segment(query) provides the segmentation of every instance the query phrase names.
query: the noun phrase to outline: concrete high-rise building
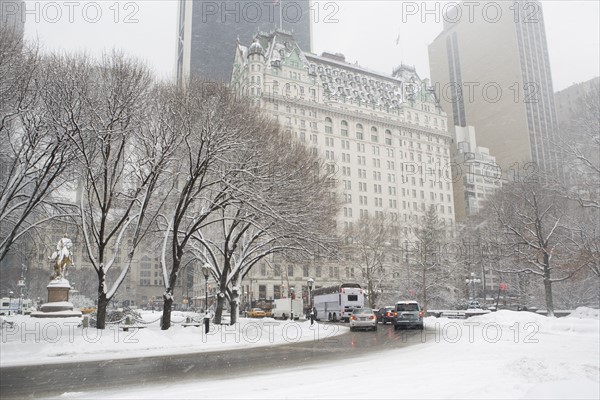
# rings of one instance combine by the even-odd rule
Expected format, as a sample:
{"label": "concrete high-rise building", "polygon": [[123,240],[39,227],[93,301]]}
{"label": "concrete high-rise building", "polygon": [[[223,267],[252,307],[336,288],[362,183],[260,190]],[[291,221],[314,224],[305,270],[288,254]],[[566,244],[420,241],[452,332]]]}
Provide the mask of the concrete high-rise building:
{"label": "concrete high-rise building", "polygon": [[556,93],[555,96],[557,118],[559,126],[568,126],[576,115],[581,112],[582,102],[586,102],[586,96],[593,95],[595,89],[596,93],[597,93],[600,86],[600,77],[597,77],[590,80],[573,85]]}
{"label": "concrete high-rise building", "polygon": [[475,129],[471,126],[463,127],[456,126],[454,130],[454,145],[452,151],[452,160],[455,214],[457,221],[464,221],[470,216],[476,215],[482,207],[484,200],[501,187],[504,181],[501,176],[501,171],[495,159],[485,147],[478,146]]}
{"label": "concrete high-rise building", "polygon": [[444,28],[429,47],[431,77],[443,107],[448,112],[450,129],[456,126],[474,126],[477,132],[477,140],[480,145],[489,148],[506,175],[513,176],[531,172],[537,169],[558,171],[558,164],[555,150],[557,125],[550,65],[547,47],[542,7],[539,1],[500,2],[488,1],[479,2],[470,14],[466,4],[460,3],[446,13]]}
{"label": "concrete high-rise building", "polygon": [[585,82],[575,84],[555,94],[558,124],[560,128],[560,135],[559,142],[564,155],[565,182],[583,198],[600,198],[600,178],[596,170],[600,164],[600,146],[598,142],[598,135],[600,124],[598,113],[600,98],[600,78],[596,77]]}
{"label": "concrete high-rise building", "polygon": [[177,55],[177,82],[187,81],[191,75],[208,79],[226,82],[230,81],[233,62],[232,49],[237,41],[244,43],[250,42],[259,31],[268,31],[279,27],[293,33],[300,47],[305,51],[311,51],[311,31],[310,4],[309,0],[267,0],[258,2],[247,0],[232,1],[180,0],[179,9]]}
{"label": "concrete high-rise building", "polygon": [[0,0],[0,31],[11,30],[22,36],[24,34],[25,16],[25,2],[22,0]]}

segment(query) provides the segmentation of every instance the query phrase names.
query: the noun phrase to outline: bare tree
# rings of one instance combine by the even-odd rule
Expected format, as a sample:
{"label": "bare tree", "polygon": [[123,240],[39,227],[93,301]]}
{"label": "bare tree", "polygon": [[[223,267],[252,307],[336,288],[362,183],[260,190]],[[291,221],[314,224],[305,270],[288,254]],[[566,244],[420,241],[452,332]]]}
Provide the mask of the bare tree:
{"label": "bare tree", "polygon": [[[83,57],[56,56],[56,61],[60,68],[53,77],[56,93],[53,106],[64,111],[56,122],[75,133],[70,138],[75,151],[78,168],[77,189],[79,200],[79,216],[86,252],[97,275],[98,290],[97,329],[104,329],[107,305],[116,293],[130,268],[134,253],[155,214],[150,211],[153,196],[176,143],[176,133],[172,129],[172,117],[162,110],[168,109],[159,90],[152,92],[152,79],[146,67],[119,54],[104,55],[101,62],[97,65]],[[118,277],[110,284],[107,277],[119,253],[120,247],[127,245],[127,259]]]}
{"label": "bare tree", "polygon": [[271,122],[263,125],[261,129],[255,131],[243,154],[236,154],[228,166],[239,172],[235,177],[231,176],[226,183],[232,195],[232,201],[220,210],[216,221],[209,221],[194,238],[207,255],[204,260],[213,266],[213,273],[220,286],[215,321],[220,324],[221,314],[227,298],[230,302],[233,324],[236,319],[239,306],[239,283],[257,262],[268,256],[281,253],[309,256],[318,253],[329,253],[335,242],[333,224],[338,207],[337,197],[331,194],[332,173],[316,155],[312,155],[305,146],[282,135],[278,125]]}
{"label": "bare tree", "polygon": [[[259,112],[244,101],[240,101],[223,85],[199,81],[193,81],[181,91],[177,108],[177,129],[182,139],[181,145],[178,150],[179,164],[172,169],[173,179],[178,185],[170,200],[169,207],[161,217],[161,229],[164,233],[161,261],[165,286],[163,317],[161,327],[164,331],[169,328],[173,294],[179,272],[183,264],[183,258],[189,251],[188,245],[193,235],[209,222],[214,211],[224,208],[233,198],[232,186],[227,183],[241,172],[234,168],[230,168],[229,159],[239,152],[243,153],[248,142],[248,138],[266,122]],[[167,262],[167,256],[171,257],[170,266]]]}
{"label": "bare tree", "polygon": [[577,261],[576,255],[580,250],[574,238],[569,212],[572,208],[566,198],[541,181],[532,182],[514,182],[505,186],[489,202],[487,207],[497,221],[497,234],[502,236],[505,246],[513,255],[504,261],[504,273],[530,274],[543,280],[545,302],[549,316],[554,314],[553,283],[566,280],[587,265],[587,260]]}
{"label": "bare tree", "polygon": [[345,232],[347,246],[346,250],[352,253],[354,262],[357,267],[362,273],[363,280],[369,297],[369,304],[371,308],[375,308],[379,301],[379,298],[385,289],[390,289],[387,283],[391,281],[390,270],[385,268],[386,255],[389,259],[389,255],[393,237],[397,237],[397,227],[388,217],[380,218],[366,216],[362,218],[354,225]]}
{"label": "bare tree", "polygon": [[451,288],[452,284],[451,280],[452,274],[452,269],[449,261],[445,256],[446,227],[439,220],[435,207],[431,206],[414,230],[415,240],[411,243],[412,247],[412,255],[411,260],[417,271],[416,287],[420,294],[420,301],[424,309],[427,309],[428,303],[432,300],[441,301]]}
{"label": "bare tree", "polygon": [[0,261],[6,256],[11,245],[26,235],[31,235],[33,230],[41,224],[53,219],[73,215],[73,210],[56,199],[56,194],[65,182],[65,172],[72,158],[72,151],[69,140],[73,132],[56,123],[56,110],[48,106],[48,100],[56,94],[52,85],[53,73],[59,66],[51,59],[43,59],[39,56],[37,47],[26,45],[19,36],[0,26],[0,120],[0,139],[4,145],[0,148]]}

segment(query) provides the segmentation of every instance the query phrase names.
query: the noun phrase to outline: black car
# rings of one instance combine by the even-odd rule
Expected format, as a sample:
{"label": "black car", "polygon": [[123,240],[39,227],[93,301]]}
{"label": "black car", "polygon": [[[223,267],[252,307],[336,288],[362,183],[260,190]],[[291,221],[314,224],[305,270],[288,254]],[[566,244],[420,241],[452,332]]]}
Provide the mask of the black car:
{"label": "black car", "polygon": [[380,308],[377,312],[377,318],[378,322],[385,324],[388,323],[393,323],[394,321],[394,315],[395,307],[393,306],[387,306]]}

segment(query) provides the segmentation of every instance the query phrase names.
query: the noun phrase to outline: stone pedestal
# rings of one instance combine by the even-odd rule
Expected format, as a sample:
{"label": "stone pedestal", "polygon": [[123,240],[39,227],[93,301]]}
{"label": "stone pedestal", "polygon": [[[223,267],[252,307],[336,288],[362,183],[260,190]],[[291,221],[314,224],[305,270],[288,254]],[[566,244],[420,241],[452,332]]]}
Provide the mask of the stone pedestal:
{"label": "stone pedestal", "polygon": [[54,286],[48,285],[47,290],[48,288],[48,303],[55,302],[59,302],[68,301],[68,296],[70,288],[71,287]]}
{"label": "stone pedestal", "polygon": [[32,312],[31,317],[39,318],[60,317],[81,317],[82,315],[81,311],[77,310],[73,310],[73,305],[68,300],[69,291],[71,287],[69,281],[63,278],[59,278],[51,281],[47,287],[48,291],[48,302],[44,304],[40,307],[40,311]]}

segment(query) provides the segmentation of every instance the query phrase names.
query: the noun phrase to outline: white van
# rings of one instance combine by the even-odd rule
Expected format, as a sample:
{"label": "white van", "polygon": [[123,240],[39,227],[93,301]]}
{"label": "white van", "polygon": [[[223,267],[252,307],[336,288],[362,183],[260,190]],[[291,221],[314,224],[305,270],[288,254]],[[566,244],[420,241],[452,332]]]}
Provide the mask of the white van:
{"label": "white van", "polygon": [[302,299],[296,299],[292,300],[288,298],[286,299],[277,299],[273,301],[272,316],[274,318],[289,319],[292,310],[293,312],[294,319],[299,319],[300,316],[303,315],[303,303]]}

